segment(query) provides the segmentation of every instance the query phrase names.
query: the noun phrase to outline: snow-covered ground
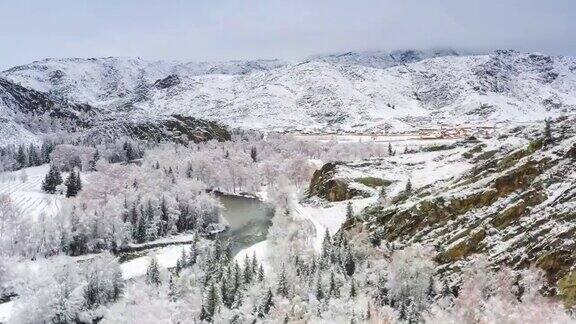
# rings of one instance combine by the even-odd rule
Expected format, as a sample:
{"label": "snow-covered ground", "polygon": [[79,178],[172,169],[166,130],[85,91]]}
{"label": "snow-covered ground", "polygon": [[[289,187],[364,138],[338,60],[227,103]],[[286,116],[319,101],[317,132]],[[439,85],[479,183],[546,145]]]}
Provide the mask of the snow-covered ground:
{"label": "snow-covered ground", "polygon": [[[60,209],[63,196],[44,193],[41,189],[42,182],[49,169],[49,164],[40,166],[27,168],[17,171],[0,173],[0,194],[5,194],[9,195],[16,206],[26,216],[31,217],[36,221],[40,215],[52,216],[58,213]],[[63,175],[63,179],[67,175]]]}
{"label": "snow-covered ground", "polygon": [[189,244],[184,245],[174,245],[161,248],[150,251],[147,255],[133,259],[121,264],[122,276],[126,280],[145,275],[148,266],[153,255],[155,255],[161,267],[166,268],[171,268],[176,266],[177,261],[181,255],[183,249],[189,250]]}
{"label": "snow-covered ground", "polygon": [[[317,251],[321,250],[323,240],[326,229],[328,229],[330,235],[334,235],[340,228],[346,219],[346,208],[348,201],[330,203],[328,207],[317,206],[310,204],[304,204],[294,200],[294,210],[297,215],[310,221],[313,225],[316,231],[316,234],[313,243],[314,246]],[[362,199],[352,199],[351,201],[354,213],[358,213],[367,206],[376,202],[377,198],[376,196]]]}
{"label": "snow-covered ground", "polygon": [[0,323],[6,323],[9,319],[13,309],[15,301],[8,301],[10,302],[2,303],[0,305]]}

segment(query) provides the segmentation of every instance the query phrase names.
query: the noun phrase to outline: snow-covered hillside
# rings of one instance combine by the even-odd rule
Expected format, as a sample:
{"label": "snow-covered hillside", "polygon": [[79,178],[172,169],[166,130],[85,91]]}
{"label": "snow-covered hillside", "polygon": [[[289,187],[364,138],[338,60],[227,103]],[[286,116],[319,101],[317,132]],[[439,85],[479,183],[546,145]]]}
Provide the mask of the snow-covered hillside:
{"label": "snow-covered hillside", "polygon": [[77,103],[86,103],[99,109],[128,112],[132,115],[158,116],[176,114],[219,121],[230,126],[266,129],[336,129],[358,131],[387,128],[400,129],[437,123],[471,123],[520,122],[540,120],[545,117],[574,113],[576,109],[576,59],[568,57],[518,53],[514,51],[500,51],[487,55],[459,55],[455,51],[446,50],[433,52],[406,51],[351,53],[315,57],[291,65],[280,61],[236,61],[220,63],[191,63],[151,62],[138,59],[107,58],[99,59],[50,59],[16,67],[3,72],[2,77],[30,88]]}

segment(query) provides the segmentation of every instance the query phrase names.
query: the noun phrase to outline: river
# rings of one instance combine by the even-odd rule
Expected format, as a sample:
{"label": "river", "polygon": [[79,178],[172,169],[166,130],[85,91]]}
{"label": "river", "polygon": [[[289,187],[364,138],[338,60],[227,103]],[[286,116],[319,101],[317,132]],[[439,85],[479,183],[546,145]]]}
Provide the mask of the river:
{"label": "river", "polygon": [[231,245],[233,255],[246,248],[265,240],[274,214],[274,210],[272,206],[256,198],[232,195],[220,194],[219,198],[224,207],[222,215],[228,222],[230,226],[229,230],[221,234],[220,238],[228,239]]}

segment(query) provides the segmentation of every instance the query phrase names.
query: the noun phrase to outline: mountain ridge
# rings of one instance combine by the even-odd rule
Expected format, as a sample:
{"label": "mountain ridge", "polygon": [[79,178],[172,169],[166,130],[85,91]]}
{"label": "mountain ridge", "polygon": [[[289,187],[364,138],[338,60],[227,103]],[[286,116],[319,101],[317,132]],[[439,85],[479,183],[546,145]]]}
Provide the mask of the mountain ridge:
{"label": "mountain ridge", "polygon": [[258,60],[190,63],[142,60],[138,58],[64,59],[47,59],[5,70],[0,76],[24,87],[45,93],[48,97],[57,101],[84,104],[109,113],[128,113],[134,118],[147,119],[175,115],[211,120],[233,127],[272,130],[371,132],[406,131],[438,124],[466,124],[513,122],[529,122],[576,112],[576,59],[569,57],[501,50],[488,54],[463,54],[450,49],[431,51],[377,51],[351,52],[312,57],[304,61],[292,64],[278,60]]}

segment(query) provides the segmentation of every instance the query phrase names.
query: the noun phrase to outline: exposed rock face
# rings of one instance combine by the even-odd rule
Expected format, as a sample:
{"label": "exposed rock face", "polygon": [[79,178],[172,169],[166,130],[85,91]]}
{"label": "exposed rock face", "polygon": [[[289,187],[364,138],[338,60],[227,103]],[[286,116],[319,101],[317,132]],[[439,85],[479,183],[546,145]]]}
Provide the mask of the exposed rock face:
{"label": "exposed rock face", "polygon": [[160,116],[152,118],[126,112],[110,113],[86,104],[78,104],[56,99],[45,93],[29,89],[0,78],[0,145],[4,142],[11,143],[34,141],[37,136],[63,130],[72,133],[77,133],[88,142],[102,140],[110,140],[120,136],[129,136],[137,139],[157,141],[169,140],[181,143],[192,141],[196,142],[214,139],[221,141],[230,139],[229,131],[218,123],[179,115]]}
{"label": "exposed rock face", "polygon": [[368,192],[349,187],[350,181],[342,179],[334,178],[336,175],[336,169],[339,163],[326,163],[321,169],[314,172],[308,191],[309,196],[316,196],[327,200],[333,202],[347,200],[357,196],[366,197],[371,196]]}
{"label": "exposed rock face", "polygon": [[181,81],[178,75],[172,74],[167,77],[166,78],[157,80],[154,84],[155,87],[159,89],[164,89],[172,87],[178,85]]}
{"label": "exposed rock face", "polygon": [[[448,271],[455,274],[477,254],[485,254],[494,266],[506,265],[519,270],[535,264],[546,272],[550,288],[562,284],[560,292],[574,303],[575,292],[573,275],[576,259],[576,162],[573,157],[576,143],[576,116],[556,122],[556,139],[546,144],[541,140],[531,141],[524,148],[516,149],[499,148],[494,155],[484,160],[469,159],[479,164],[459,177],[448,181],[441,181],[424,190],[416,191],[410,199],[390,206],[374,206],[367,208],[355,222],[348,222],[345,227],[352,228],[360,224],[371,233],[373,242],[394,241],[403,244],[421,243],[433,246],[437,249],[436,261],[439,265],[439,271]],[[526,128],[523,135],[532,140],[543,135],[541,130]]]}

